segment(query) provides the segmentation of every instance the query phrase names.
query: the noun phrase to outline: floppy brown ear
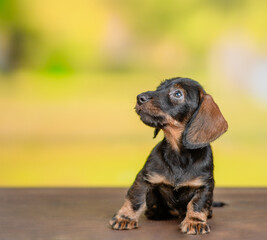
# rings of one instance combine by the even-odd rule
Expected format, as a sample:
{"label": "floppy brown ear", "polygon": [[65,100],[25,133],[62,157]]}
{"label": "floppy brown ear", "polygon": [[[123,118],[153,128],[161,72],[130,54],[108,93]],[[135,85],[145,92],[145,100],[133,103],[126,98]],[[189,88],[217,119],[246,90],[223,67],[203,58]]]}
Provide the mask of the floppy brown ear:
{"label": "floppy brown ear", "polygon": [[199,107],[197,111],[193,115],[191,119],[188,123],[183,134],[183,144],[186,148],[193,149],[204,147],[208,145],[208,144],[216,139],[225,132],[227,131],[228,125],[221,112],[219,108],[211,96],[207,94],[203,94],[201,102]]}

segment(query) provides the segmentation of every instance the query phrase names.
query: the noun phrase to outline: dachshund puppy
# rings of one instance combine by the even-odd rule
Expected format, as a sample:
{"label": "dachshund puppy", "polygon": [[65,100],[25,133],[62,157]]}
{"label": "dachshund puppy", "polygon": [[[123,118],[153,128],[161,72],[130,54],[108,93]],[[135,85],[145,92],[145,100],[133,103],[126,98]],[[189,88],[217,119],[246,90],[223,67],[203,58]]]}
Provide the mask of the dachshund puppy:
{"label": "dachshund puppy", "polygon": [[112,228],[117,230],[128,229],[133,229],[138,227],[138,219],[141,213],[146,210],[145,215],[150,219],[167,219],[173,217],[179,217],[183,219],[180,228],[183,233],[192,234],[204,234],[210,232],[210,228],[206,220],[212,216],[213,191],[214,187],[213,168],[213,158],[210,143],[227,131],[228,125],[217,105],[211,96],[206,93],[199,83],[187,78],[174,78],[165,81],[154,91],[150,91],[142,93],[137,96],[136,112],[144,123],[149,126],[155,128],[155,137],[161,129],[164,133],[164,139],[154,147],[143,168],[138,174],[133,184],[128,191],[124,204],[111,220],[110,224]]}

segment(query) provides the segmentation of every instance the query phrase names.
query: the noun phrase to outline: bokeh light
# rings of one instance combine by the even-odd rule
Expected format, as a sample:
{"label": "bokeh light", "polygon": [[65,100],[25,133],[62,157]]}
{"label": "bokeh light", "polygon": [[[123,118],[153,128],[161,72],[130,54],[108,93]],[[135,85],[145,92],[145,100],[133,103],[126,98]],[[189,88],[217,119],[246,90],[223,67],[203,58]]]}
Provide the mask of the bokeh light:
{"label": "bokeh light", "polygon": [[152,148],[163,136],[152,139],[153,130],[142,123],[134,111],[136,95],[144,91],[153,90],[162,80],[177,76],[189,77],[199,81],[214,98],[229,123],[229,131],[213,144],[215,163],[215,178],[217,186],[267,186],[266,168],[267,164],[267,17],[267,1],[239,0],[232,1],[218,0],[191,0],[187,1],[133,0],[126,1],[112,0],[46,0],[0,0],[0,105],[2,112],[0,120],[0,186],[129,186],[134,179]]}

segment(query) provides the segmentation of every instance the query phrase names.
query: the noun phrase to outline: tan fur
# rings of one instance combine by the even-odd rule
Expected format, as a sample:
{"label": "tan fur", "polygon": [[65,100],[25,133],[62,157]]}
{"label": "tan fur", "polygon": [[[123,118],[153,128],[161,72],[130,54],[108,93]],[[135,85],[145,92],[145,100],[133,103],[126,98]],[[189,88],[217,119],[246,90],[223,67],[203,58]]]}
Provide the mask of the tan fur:
{"label": "tan fur", "polygon": [[206,222],[207,220],[207,213],[206,211],[202,212],[195,212],[193,208],[193,202],[192,200],[188,203],[187,207],[187,211],[186,218],[197,218],[201,219],[201,220]]}
{"label": "tan fur", "polygon": [[202,97],[202,102],[199,110],[197,115],[193,121],[188,131],[187,136],[187,141],[193,144],[201,144],[208,143],[213,141],[228,130],[228,125],[221,112],[219,108],[210,95],[204,94]]}
{"label": "tan fur", "polygon": [[183,133],[185,126],[184,124],[177,121],[170,116],[168,115],[167,114],[166,118],[168,125],[165,127],[163,129],[164,134],[166,139],[170,144],[174,150],[179,151],[179,143]]}
{"label": "tan fur", "polygon": [[[174,184],[169,181],[165,176],[155,173],[151,173],[153,174],[148,174],[146,178],[147,181],[153,184],[162,184],[171,185],[173,186]],[[199,177],[183,182],[177,186],[176,185],[176,189],[180,187],[190,187],[195,188],[200,187],[204,185],[204,183],[201,177]]]}
{"label": "tan fur", "polygon": [[182,101],[183,102],[184,102],[186,98],[186,94],[187,95],[185,90],[184,89],[181,85],[182,84],[177,83],[179,84],[175,84],[171,89],[170,92],[174,92],[173,91],[179,90],[183,93],[184,97]]}
{"label": "tan fur", "polygon": [[167,179],[163,176],[159,174],[155,173],[154,173],[147,175],[146,180],[149,182],[153,184],[161,184],[172,185],[172,183]]}
{"label": "tan fur", "polygon": [[165,116],[167,114],[165,113],[161,110],[153,105],[153,101],[150,101],[148,102],[147,103],[142,105],[143,106],[139,106],[140,109],[145,108],[144,110],[153,115]]}
{"label": "tan fur", "polygon": [[[158,108],[154,106],[153,101],[153,100],[150,101],[142,105],[141,106],[137,104],[136,106],[136,110],[142,110],[152,115],[165,117],[165,121],[166,126],[162,129],[164,133],[165,137],[170,144],[174,150],[179,151],[179,143],[183,132],[185,127],[185,124],[179,122]],[[181,91],[185,92],[182,90],[181,90]]]}
{"label": "tan fur", "polygon": [[[181,222],[181,231],[188,234],[195,234],[200,233],[204,234],[210,232],[210,229],[207,223],[207,219],[208,211],[199,212],[195,212],[193,208],[193,200],[192,200],[188,203],[187,207],[187,211],[185,219]],[[197,231],[197,232],[195,231],[196,229]],[[202,233],[201,231],[202,228]]]}
{"label": "tan fur", "polygon": [[183,127],[179,127],[167,125],[163,130],[166,140],[167,140],[174,150],[179,151],[179,141],[182,135],[184,129]]}
{"label": "tan fur", "polygon": [[201,177],[197,177],[197,178],[192,179],[184,182],[178,185],[180,186],[177,187],[190,187],[194,188],[203,186],[204,184],[203,179]]}
{"label": "tan fur", "polygon": [[133,229],[138,227],[138,219],[141,214],[144,210],[146,206],[145,202],[140,208],[137,212],[132,209],[132,205],[128,198],[126,199],[123,205],[116,215],[111,219],[109,223],[112,227],[113,229],[118,230],[129,229]]}
{"label": "tan fur", "polygon": [[179,216],[179,211],[175,209],[171,209],[170,211],[169,209],[169,213],[173,216]]}
{"label": "tan fur", "polygon": [[114,230],[127,230],[134,229],[138,227],[138,225],[137,221],[133,220],[124,219],[119,217],[118,216],[116,220],[112,220],[111,219],[110,224]]}
{"label": "tan fur", "polygon": [[137,220],[143,211],[145,207],[145,204],[142,205],[138,211],[134,211],[132,208],[132,206],[131,202],[127,199],[126,199],[123,205],[120,210],[119,209],[118,215],[124,215],[132,219],[133,219]]}

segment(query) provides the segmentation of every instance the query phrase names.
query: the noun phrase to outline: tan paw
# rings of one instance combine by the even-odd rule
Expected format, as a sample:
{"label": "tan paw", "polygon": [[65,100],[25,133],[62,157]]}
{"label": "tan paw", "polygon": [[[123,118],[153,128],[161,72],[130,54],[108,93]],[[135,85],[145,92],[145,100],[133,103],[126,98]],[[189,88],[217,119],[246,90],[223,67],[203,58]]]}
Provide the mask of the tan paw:
{"label": "tan paw", "polygon": [[196,235],[197,234],[206,234],[210,232],[210,228],[208,224],[206,222],[198,221],[187,220],[185,219],[181,224],[181,231],[184,233]]}
{"label": "tan paw", "polygon": [[127,230],[134,229],[138,227],[138,225],[137,221],[128,217],[124,215],[118,216],[120,215],[115,215],[110,221],[109,223],[112,229],[117,230]]}

